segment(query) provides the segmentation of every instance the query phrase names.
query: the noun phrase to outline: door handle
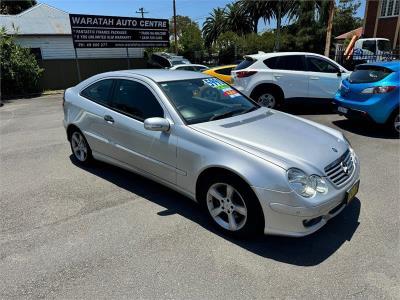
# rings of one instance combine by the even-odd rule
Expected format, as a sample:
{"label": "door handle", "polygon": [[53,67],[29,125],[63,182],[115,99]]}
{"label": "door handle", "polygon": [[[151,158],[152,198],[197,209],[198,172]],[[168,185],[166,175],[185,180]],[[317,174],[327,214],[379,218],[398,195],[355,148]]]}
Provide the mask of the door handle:
{"label": "door handle", "polygon": [[104,118],[104,119],[107,123],[112,124],[114,123],[114,119],[109,115],[105,115]]}
{"label": "door handle", "polygon": [[316,77],[312,76],[311,75],[310,80],[319,80],[319,77]]}

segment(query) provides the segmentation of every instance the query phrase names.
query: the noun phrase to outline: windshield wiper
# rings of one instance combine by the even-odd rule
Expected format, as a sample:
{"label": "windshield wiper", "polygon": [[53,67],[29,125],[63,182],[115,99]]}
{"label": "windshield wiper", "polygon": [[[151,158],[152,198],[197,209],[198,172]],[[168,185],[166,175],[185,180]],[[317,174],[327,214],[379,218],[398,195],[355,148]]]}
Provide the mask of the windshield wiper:
{"label": "windshield wiper", "polygon": [[217,114],[211,117],[209,120],[210,121],[221,119],[227,117],[233,116],[235,114],[242,112],[242,109],[240,109],[238,110],[229,111],[219,114]]}

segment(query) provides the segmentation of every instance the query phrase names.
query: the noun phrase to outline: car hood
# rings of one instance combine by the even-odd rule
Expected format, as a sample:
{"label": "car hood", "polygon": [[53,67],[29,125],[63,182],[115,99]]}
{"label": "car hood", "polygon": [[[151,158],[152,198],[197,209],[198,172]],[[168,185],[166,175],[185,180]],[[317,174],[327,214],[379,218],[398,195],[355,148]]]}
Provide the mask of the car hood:
{"label": "car hood", "polygon": [[190,125],[194,129],[214,138],[275,164],[285,169],[296,167],[312,174],[324,175],[324,168],[338,158],[348,149],[348,145],[340,132],[325,126],[297,117],[288,114],[265,108],[261,108],[253,112],[220,120]]}

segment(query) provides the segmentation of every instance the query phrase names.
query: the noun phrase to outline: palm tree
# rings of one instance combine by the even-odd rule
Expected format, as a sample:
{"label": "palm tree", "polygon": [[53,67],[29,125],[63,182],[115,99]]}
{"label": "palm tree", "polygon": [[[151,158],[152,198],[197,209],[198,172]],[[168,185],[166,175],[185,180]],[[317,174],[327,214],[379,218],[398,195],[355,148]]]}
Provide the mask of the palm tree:
{"label": "palm tree", "polygon": [[211,12],[209,17],[207,17],[203,25],[202,31],[204,38],[206,47],[210,47],[217,39],[220,34],[225,30],[226,25],[225,14],[224,15],[225,9],[221,8],[216,8]]}
{"label": "palm tree", "polygon": [[227,5],[224,12],[225,24],[225,29],[236,33],[239,35],[250,33],[252,30],[252,23],[250,18],[247,14],[243,12],[240,2],[235,2]]}
{"label": "palm tree", "polygon": [[260,1],[250,0],[239,0],[237,3],[239,4],[241,11],[242,15],[247,15],[251,21],[252,25],[253,32],[256,33],[258,32],[258,22],[262,17],[265,21],[269,21],[273,17],[272,6],[272,1],[266,1],[258,0]]}

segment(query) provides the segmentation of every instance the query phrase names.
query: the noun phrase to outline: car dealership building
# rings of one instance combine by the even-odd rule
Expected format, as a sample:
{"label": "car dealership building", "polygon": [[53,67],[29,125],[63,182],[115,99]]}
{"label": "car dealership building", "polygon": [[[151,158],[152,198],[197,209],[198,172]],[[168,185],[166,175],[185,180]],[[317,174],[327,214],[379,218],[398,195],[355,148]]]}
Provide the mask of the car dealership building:
{"label": "car dealership building", "polygon": [[[16,42],[23,47],[31,49],[31,51],[36,57],[40,66],[45,69],[44,73],[41,80],[41,87],[44,89],[62,89],[69,86],[75,85],[78,81],[78,75],[73,42],[71,32],[69,14],[63,11],[45,4],[37,4],[31,8],[17,15],[0,15],[0,27],[4,27],[7,33],[15,36]],[[106,71],[145,67],[144,48],[93,48],[91,49],[76,49],[76,53],[78,58],[82,80],[96,74]]]}

